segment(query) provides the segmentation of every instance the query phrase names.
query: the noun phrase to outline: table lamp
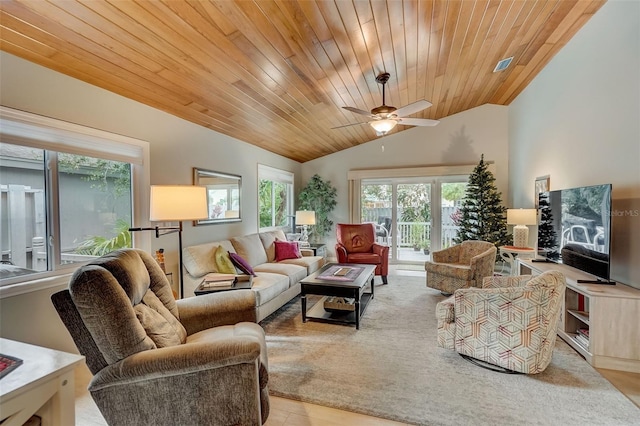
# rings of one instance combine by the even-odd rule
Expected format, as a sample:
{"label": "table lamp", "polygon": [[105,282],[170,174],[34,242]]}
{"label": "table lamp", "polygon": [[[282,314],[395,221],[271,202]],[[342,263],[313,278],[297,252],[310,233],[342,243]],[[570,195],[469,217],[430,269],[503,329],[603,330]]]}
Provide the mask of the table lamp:
{"label": "table lamp", "polygon": [[523,248],[528,247],[528,239],[529,229],[527,225],[537,225],[537,209],[507,209],[507,224],[511,225],[515,225],[513,231],[513,246]]}
{"label": "table lamp", "polygon": [[183,298],[183,273],[182,266],[183,262],[182,251],[182,222],[186,220],[196,220],[208,218],[207,198],[205,186],[181,185],[152,185],[150,193],[150,221],[155,222],[177,222],[180,224],[176,227],[161,227],[157,226],[149,228],[130,228],[129,231],[138,231],[155,230],[157,239],[160,235],[164,235],[177,232],[179,241],[179,288],[180,292],[179,297]]}
{"label": "table lamp", "polygon": [[316,223],[315,211],[306,211],[296,211],[295,220],[296,225],[302,225],[302,235],[300,239],[301,243],[300,245],[304,247],[309,247],[308,238],[308,225],[315,225]]}

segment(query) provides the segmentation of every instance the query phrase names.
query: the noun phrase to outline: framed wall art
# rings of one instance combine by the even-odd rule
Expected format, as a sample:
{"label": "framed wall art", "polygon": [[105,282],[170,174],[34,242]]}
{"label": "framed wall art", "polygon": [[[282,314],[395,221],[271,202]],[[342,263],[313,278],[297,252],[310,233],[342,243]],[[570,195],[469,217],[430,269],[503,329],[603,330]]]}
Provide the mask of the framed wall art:
{"label": "framed wall art", "polygon": [[536,177],[535,181],[534,196],[534,202],[537,210],[539,206],[539,194],[542,192],[546,192],[550,190],[550,175],[546,175],[544,176]]}

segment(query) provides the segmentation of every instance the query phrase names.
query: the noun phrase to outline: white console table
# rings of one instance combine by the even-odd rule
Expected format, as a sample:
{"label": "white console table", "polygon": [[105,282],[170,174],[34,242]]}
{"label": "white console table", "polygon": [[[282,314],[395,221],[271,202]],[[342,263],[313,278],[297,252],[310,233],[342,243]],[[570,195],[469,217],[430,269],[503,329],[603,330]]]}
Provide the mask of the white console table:
{"label": "white console table", "polygon": [[[593,367],[640,373],[640,290],[619,283],[615,285],[578,283],[577,280],[594,280],[596,277],[569,266],[561,264],[533,262],[528,260],[518,259],[519,273],[523,275],[536,275],[549,270],[557,270],[564,274],[566,281],[566,289],[558,329],[558,335],[585,358]],[[577,329],[588,329],[589,339],[583,344],[577,336]]]}
{"label": "white console table", "polygon": [[19,426],[24,424],[32,415],[36,414],[41,417],[43,425],[66,426],[75,424],[75,405],[74,368],[83,362],[84,356],[54,350],[14,341],[0,338],[0,353],[22,359],[24,363],[0,379],[0,423],[4,426]]}

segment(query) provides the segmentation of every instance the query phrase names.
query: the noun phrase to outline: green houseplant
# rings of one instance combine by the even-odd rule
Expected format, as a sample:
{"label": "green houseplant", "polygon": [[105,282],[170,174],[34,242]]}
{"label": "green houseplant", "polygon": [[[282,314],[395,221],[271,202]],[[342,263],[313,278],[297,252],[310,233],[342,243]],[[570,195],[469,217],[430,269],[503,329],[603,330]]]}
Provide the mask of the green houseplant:
{"label": "green houseplant", "polygon": [[319,242],[322,237],[327,235],[331,230],[334,223],[329,219],[329,215],[334,209],[336,205],[337,189],[331,185],[330,181],[323,180],[321,176],[315,174],[301,191],[298,197],[298,206],[299,210],[308,210],[315,211],[316,223],[313,227],[312,232],[312,241]]}

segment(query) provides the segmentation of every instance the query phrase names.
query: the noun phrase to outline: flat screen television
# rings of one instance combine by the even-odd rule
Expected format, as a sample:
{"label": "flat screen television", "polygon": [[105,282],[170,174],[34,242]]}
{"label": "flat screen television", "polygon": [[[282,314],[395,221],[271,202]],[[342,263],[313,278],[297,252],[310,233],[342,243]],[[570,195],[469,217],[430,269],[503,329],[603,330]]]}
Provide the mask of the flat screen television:
{"label": "flat screen television", "polygon": [[613,284],[610,279],[611,197],[612,184],[597,185],[544,192],[539,194],[539,216],[537,246],[537,256],[539,260],[566,264],[595,276],[598,279],[581,281],[605,284]]}

